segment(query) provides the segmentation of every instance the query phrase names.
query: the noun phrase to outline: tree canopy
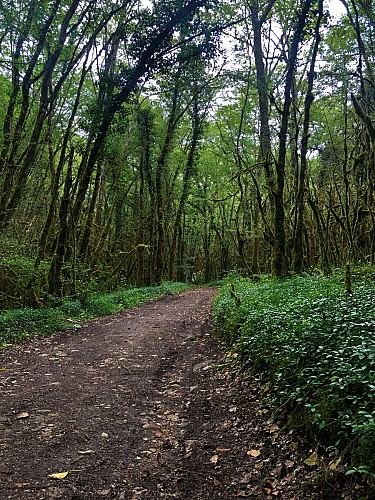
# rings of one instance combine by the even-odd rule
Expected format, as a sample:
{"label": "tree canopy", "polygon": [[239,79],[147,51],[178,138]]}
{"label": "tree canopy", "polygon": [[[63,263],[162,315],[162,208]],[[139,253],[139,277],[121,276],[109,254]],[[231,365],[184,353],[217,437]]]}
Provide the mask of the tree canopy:
{"label": "tree canopy", "polygon": [[[375,217],[374,194],[375,160],[375,9],[366,0],[313,0],[285,1],[152,0],[81,1],[1,0],[0,7],[0,227],[1,308],[43,304],[54,297],[75,296],[101,288],[112,290],[124,284],[143,286],[170,280],[209,282],[233,270],[250,275],[269,273],[279,277],[318,270],[324,272],[348,262],[375,264]],[[335,5],[341,5],[342,15],[335,15]]]}

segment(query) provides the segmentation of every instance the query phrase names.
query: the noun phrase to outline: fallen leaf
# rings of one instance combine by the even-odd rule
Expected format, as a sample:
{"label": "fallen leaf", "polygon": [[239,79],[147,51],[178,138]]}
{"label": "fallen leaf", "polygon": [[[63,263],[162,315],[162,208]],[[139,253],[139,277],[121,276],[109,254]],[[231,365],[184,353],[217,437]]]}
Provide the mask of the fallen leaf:
{"label": "fallen leaf", "polygon": [[262,388],[262,392],[265,393],[269,392],[271,388],[271,387],[270,383],[265,384]]}
{"label": "fallen leaf", "polygon": [[69,471],[65,471],[67,472],[55,473],[51,474],[47,477],[50,477],[54,479],[58,479],[61,480],[65,478],[69,473]]}
{"label": "fallen leaf", "polygon": [[298,448],[298,442],[293,441],[290,445],[289,447],[291,451],[296,451]]}
{"label": "fallen leaf", "polygon": [[89,449],[87,450],[78,450],[78,452],[76,453],[83,455],[88,455],[96,453],[94,450]]}
{"label": "fallen leaf", "polygon": [[260,456],[261,452],[258,450],[253,449],[248,451],[247,450],[247,455],[250,456],[254,457],[255,458],[259,456]]}
{"label": "fallen leaf", "polygon": [[294,478],[295,474],[296,473],[292,472],[288,474],[282,479],[282,483],[290,481]]}
{"label": "fallen leaf", "polygon": [[0,368],[0,371],[4,371],[8,369],[5,368]]}
{"label": "fallen leaf", "polygon": [[279,426],[275,424],[274,424],[270,427],[269,432],[272,433],[276,432],[280,430]]}
{"label": "fallen leaf", "polygon": [[247,493],[243,490],[238,491],[235,495],[237,497],[246,497],[247,495]]}
{"label": "fallen leaf", "polygon": [[236,412],[237,411],[237,407],[235,406],[233,406],[229,408],[229,412]]}
{"label": "fallen leaf", "polygon": [[179,415],[177,414],[168,414],[167,413],[166,418],[169,420],[173,422],[175,422],[179,421]]}
{"label": "fallen leaf", "polygon": [[242,484],[247,484],[251,481],[252,477],[251,473],[245,473],[245,475],[240,479],[239,483]]}
{"label": "fallen leaf", "polygon": [[335,471],[341,462],[342,457],[337,458],[339,459],[333,460],[329,463],[329,470],[334,471]]}
{"label": "fallen leaf", "polygon": [[198,441],[196,440],[186,440],[184,443],[186,453],[190,453],[197,445]]}
{"label": "fallen leaf", "polygon": [[160,430],[156,431],[154,433],[155,438],[156,437],[161,437],[163,436],[163,432]]}
{"label": "fallen leaf", "polygon": [[219,456],[217,455],[213,455],[210,460],[211,463],[216,464],[218,462]]}
{"label": "fallen leaf", "polygon": [[231,451],[231,449],[225,448],[216,448],[216,450],[215,451],[219,453],[225,453]]}
{"label": "fallen leaf", "polygon": [[273,474],[277,476],[277,477],[281,477],[282,473],[283,473],[284,465],[282,464],[277,466],[273,469]]}
{"label": "fallen leaf", "polygon": [[315,466],[318,460],[318,455],[316,451],[314,451],[304,462],[306,465],[311,466]]}
{"label": "fallen leaf", "polygon": [[295,464],[295,462],[294,461],[286,460],[285,463],[285,467],[288,468],[292,468]]}
{"label": "fallen leaf", "polygon": [[16,417],[18,419],[25,419],[30,417],[28,416],[30,416],[28,412],[23,412],[19,413]]}

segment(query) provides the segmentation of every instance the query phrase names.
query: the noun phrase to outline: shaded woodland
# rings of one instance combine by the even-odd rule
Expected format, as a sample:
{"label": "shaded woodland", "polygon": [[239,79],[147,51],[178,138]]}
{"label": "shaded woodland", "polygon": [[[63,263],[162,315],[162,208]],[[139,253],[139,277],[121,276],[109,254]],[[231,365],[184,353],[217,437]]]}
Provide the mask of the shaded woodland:
{"label": "shaded woodland", "polygon": [[375,8],[369,0],[341,0],[342,15],[333,15],[326,0],[268,1],[153,0],[78,1],[2,0],[0,8],[0,309],[41,305],[61,297],[74,297],[101,290],[114,290],[127,285],[144,286],[168,281],[209,282],[235,270],[247,275],[269,273],[278,277],[316,271],[325,273],[348,262],[372,265],[375,259],[375,216],[374,193],[375,157]]}

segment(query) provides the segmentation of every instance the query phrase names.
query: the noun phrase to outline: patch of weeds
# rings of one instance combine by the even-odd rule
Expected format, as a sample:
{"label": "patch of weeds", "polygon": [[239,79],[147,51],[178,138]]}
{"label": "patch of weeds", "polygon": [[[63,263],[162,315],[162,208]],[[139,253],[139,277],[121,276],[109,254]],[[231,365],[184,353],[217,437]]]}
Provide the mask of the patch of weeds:
{"label": "patch of weeds", "polygon": [[37,309],[25,308],[23,309],[13,310],[0,315],[0,343],[7,344],[11,342],[19,341],[36,336],[42,336],[67,327],[67,323],[61,313],[58,309]]}
{"label": "patch of weeds", "polygon": [[353,462],[368,468],[371,473],[375,473],[375,461],[373,454],[375,441],[375,283],[357,276],[352,296],[346,298],[342,274],[337,271],[333,277],[295,277],[285,280],[268,280],[255,283],[245,278],[237,278],[223,286],[214,304],[213,319],[222,336],[237,354],[239,363],[266,383],[270,383],[272,396],[277,404],[284,406],[304,428],[340,451],[347,449],[348,443],[354,443],[351,447]]}
{"label": "patch of weeds", "polygon": [[128,289],[107,294],[96,294],[82,301],[76,300],[62,301],[58,300],[55,307],[35,309],[27,308],[11,310],[0,315],[0,348],[4,348],[11,343],[20,341],[37,336],[44,336],[59,330],[77,327],[81,321],[116,313],[122,310],[137,306],[148,301],[165,295],[174,294],[186,290],[190,287],[183,283],[165,283],[160,286]]}

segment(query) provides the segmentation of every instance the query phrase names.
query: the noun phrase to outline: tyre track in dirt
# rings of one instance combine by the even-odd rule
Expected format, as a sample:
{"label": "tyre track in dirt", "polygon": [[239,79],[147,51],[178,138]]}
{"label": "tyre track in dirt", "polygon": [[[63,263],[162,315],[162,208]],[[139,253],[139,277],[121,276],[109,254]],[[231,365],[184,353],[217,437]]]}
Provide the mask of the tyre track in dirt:
{"label": "tyre track in dirt", "polygon": [[[203,357],[196,345],[206,329],[211,301],[215,293],[214,289],[204,289],[162,299],[122,313],[93,322],[76,331],[59,333],[45,339],[36,339],[0,353],[0,395],[0,498],[34,499],[39,498],[127,498],[138,497],[144,489],[136,483],[156,467],[160,469],[163,451],[176,444],[176,439],[169,427],[183,428],[184,422],[179,420],[179,411],[185,395],[181,387],[181,358],[186,356],[183,366],[185,376]],[[64,480],[51,479],[48,474],[70,471]]]}
{"label": "tyre track in dirt", "polygon": [[[262,387],[256,382],[242,390],[226,369],[218,369],[223,353],[214,338],[209,323],[209,312],[216,289],[202,288],[157,300],[127,311],[89,323],[77,331],[62,332],[43,339],[35,339],[0,353],[0,499],[38,500],[109,499],[127,500],[176,498],[190,500],[252,498],[314,499],[319,498],[346,498],[334,490],[331,497],[310,486],[315,473],[303,462],[309,452],[292,433],[282,430],[269,416],[269,409],[259,403]],[[68,473],[61,479],[49,477],[55,473]]]}

